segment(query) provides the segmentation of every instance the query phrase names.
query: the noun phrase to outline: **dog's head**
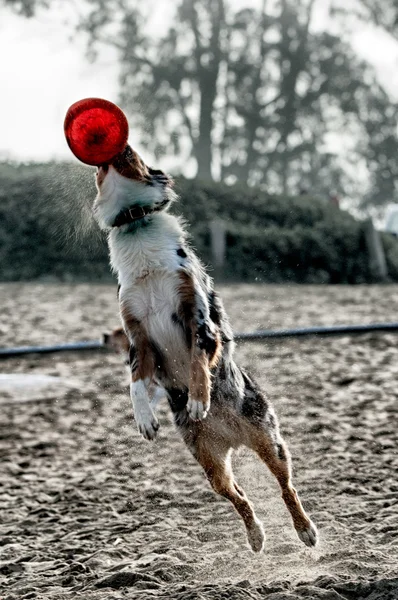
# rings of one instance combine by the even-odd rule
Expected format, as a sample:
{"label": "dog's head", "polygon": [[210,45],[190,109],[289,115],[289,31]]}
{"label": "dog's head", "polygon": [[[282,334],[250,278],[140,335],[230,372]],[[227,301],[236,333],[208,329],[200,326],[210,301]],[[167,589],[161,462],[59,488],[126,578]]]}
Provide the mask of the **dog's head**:
{"label": "dog's head", "polygon": [[117,156],[111,164],[102,165],[97,168],[96,179],[97,195],[94,205],[94,213],[101,227],[106,229],[113,226],[118,215],[122,212],[130,209],[139,215],[141,207],[150,217],[150,215],[167,209],[176,197],[172,190],[173,180],[162,171],[149,168],[135,151],[128,144],[123,153]]}

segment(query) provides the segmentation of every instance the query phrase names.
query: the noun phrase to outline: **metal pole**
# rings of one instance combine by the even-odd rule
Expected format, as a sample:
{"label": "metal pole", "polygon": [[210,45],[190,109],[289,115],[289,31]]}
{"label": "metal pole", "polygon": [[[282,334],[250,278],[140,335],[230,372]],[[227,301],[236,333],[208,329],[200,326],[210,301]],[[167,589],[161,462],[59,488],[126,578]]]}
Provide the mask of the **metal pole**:
{"label": "metal pole", "polygon": [[[398,332],[398,322],[390,323],[379,323],[364,325],[347,325],[319,327],[312,327],[291,329],[273,330],[259,330],[254,332],[240,333],[236,333],[234,337],[236,341],[252,341],[273,338],[282,338],[312,336],[316,335],[323,336],[333,336],[355,334],[363,334],[373,332]],[[74,343],[48,346],[28,346],[9,348],[0,348],[0,358],[8,358],[31,354],[44,354],[73,351],[89,351],[98,350],[103,351],[108,349],[99,341],[87,341]]]}
{"label": "metal pole", "polygon": [[354,334],[362,334],[372,332],[387,332],[398,331],[398,323],[377,323],[379,324],[359,325],[347,325],[323,327],[312,327],[291,329],[279,330],[262,330],[246,333],[237,333],[234,338],[238,341],[248,341],[265,339],[270,338],[279,338],[298,337],[315,335],[326,336]]}
{"label": "metal pole", "polygon": [[10,348],[0,348],[0,358],[7,358],[31,354],[44,354],[60,352],[75,351],[81,351],[104,350],[107,348],[99,341],[87,341],[84,342],[46,346],[26,346]]}

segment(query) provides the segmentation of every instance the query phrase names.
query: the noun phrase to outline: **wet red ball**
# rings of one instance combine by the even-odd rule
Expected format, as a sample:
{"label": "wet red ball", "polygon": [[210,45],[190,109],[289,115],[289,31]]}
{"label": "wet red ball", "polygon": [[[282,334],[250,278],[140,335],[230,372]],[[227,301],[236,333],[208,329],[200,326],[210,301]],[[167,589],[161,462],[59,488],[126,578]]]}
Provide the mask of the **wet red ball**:
{"label": "wet red ball", "polygon": [[126,147],[128,138],[128,123],[126,117],[121,109],[111,102],[98,98],[86,98],[75,103],[68,109],[64,123],[64,129],[67,142],[74,155],[84,163],[95,166],[111,162]]}

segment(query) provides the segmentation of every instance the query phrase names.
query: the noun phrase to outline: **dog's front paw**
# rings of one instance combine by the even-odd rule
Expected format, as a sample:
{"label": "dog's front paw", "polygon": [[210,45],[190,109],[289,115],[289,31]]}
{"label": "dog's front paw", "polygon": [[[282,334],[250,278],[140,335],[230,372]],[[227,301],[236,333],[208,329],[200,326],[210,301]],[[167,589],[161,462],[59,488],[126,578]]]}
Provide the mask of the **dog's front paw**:
{"label": "dog's front paw", "polygon": [[137,408],[136,406],[135,415],[135,419],[139,431],[144,438],[149,441],[153,440],[156,438],[159,427],[159,423],[155,415],[149,405],[148,406]]}
{"label": "dog's front paw", "polygon": [[191,419],[196,420],[203,420],[207,415],[210,407],[209,404],[205,405],[202,401],[193,399],[192,397],[189,397],[187,404],[187,410],[189,415]]}

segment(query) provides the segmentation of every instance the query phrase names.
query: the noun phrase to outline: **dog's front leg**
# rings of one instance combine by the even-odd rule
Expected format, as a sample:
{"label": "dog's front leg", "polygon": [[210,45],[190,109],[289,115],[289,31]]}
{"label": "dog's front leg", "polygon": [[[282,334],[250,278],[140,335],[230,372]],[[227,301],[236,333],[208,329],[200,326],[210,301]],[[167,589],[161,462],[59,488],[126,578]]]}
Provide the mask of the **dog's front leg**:
{"label": "dog's front leg", "polygon": [[137,424],[138,429],[145,439],[151,440],[155,439],[157,432],[159,428],[159,424],[150,404],[150,391],[152,387],[155,370],[155,361],[149,341],[145,331],[139,321],[133,317],[129,311],[123,306],[121,313],[127,335],[132,343],[129,354],[129,361],[131,374],[130,395],[133,406],[134,417]]}
{"label": "dog's front leg", "polygon": [[208,357],[204,351],[194,347],[192,354],[191,361],[191,367],[187,408],[190,417],[195,420],[201,420],[205,418],[210,408],[211,384],[211,378]]}
{"label": "dog's front leg", "polygon": [[148,440],[153,440],[156,436],[159,428],[159,424],[151,406],[148,391],[150,380],[141,378],[131,382],[130,387],[130,394],[133,406],[133,410],[138,429],[143,437]]}
{"label": "dog's front leg", "polygon": [[205,418],[210,408],[211,384],[211,366],[215,365],[219,359],[221,348],[221,341],[218,329],[211,320],[208,299],[194,275],[186,272],[181,273],[182,283],[180,291],[181,295],[181,316],[189,327],[192,335],[189,393],[187,408],[190,417],[195,420],[201,420]]}

